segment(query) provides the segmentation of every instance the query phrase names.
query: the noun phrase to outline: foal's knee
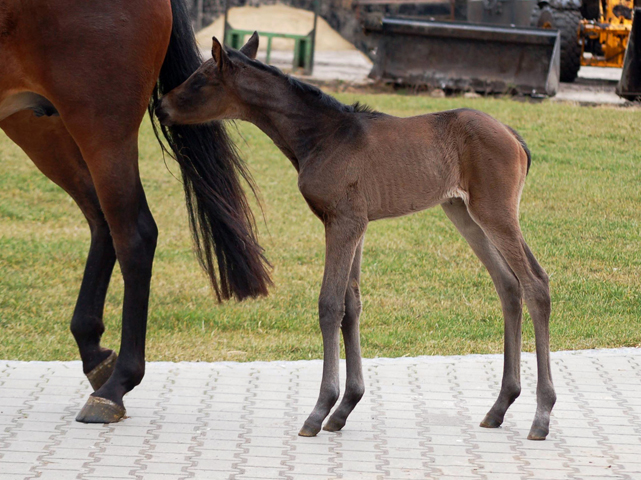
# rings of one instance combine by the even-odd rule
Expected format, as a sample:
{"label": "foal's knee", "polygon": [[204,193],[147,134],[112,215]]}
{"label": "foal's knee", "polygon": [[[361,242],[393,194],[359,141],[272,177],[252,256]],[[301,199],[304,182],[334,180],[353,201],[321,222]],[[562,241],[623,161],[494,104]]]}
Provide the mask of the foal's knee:
{"label": "foal's knee", "polygon": [[343,300],[332,299],[321,297],[319,300],[319,316],[321,329],[328,328],[338,327],[345,314],[345,304]]}
{"label": "foal's knee", "polygon": [[517,278],[513,275],[505,275],[500,280],[500,282],[497,287],[499,290],[499,295],[505,307],[511,312],[516,312],[520,311],[522,307],[523,291],[523,287]]}

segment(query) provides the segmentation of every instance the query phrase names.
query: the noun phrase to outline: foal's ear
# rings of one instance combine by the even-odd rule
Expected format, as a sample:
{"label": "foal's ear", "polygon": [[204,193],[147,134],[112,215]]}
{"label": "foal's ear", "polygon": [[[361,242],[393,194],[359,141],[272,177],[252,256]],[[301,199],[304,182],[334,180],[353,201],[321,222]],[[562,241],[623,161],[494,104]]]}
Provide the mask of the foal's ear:
{"label": "foal's ear", "polygon": [[213,37],[212,53],[212,57],[214,60],[218,68],[221,72],[227,67],[229,60],[228,56],[226,52],[221,44],[216,37]]}
{"label": "foal's ear", "polygon": [[246,43],[240,50],[240,52],[247,56],[247,57],[251,59],[255,59],[256,57],[259,45],[259,34],[255,31],[250,38]]}

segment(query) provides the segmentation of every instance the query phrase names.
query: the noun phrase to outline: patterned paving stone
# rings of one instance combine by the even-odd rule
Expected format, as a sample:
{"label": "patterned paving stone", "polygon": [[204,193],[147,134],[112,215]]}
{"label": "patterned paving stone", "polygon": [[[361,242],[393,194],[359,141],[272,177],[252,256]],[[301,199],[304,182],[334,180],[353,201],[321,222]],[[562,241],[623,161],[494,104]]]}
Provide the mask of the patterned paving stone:
{"label": "patterned paving stone", "polygon": [[128,417],[116,425],[82,425],[73,420],[91,391],[78,362],[24,362],[0,361],[0,480],[60,480],[99,479],[172,480],[194,479],[213,480],[453,479],[499,480],[526,479],[606,479],[641,480],[641,348],[555,353],[551,359],[558,397],[547,442],[530,442],[526,438],[535,409],[536,368],[534,355],[524,354],[522,375],[523,391],[499,430],[481,429],[478,424],[499,391],[503,357],[496,355],[365,360],[366,394],[341,433],[322,432],[315,438],[297,437],[298,430],[315,402],[322,369],[322,362],[186,363],[150,363],[143,383],[126,398]]}

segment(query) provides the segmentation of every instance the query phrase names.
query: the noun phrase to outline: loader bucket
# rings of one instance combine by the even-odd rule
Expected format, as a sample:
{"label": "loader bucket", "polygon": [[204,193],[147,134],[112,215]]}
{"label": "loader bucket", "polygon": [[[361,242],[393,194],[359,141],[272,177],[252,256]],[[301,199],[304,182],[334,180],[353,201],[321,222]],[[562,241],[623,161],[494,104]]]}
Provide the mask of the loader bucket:
{"label": "loader bucket", "polygon": [[634,12],[633,23],[629,38],[624,60],[622,75],[615,92],[621,97],[632,101],[641,98],[641,8],[635,8]]}
{"label": "loader bucket", "polygon": [[560,64],[560,39],[558,31],[524,27],[516,27],[463,23],[405,18],[385,18],[365,24],[366,32],[380,36],[374,66],[370,74],[373,79],[409,85],[421,85],[457,91],[476,91],[482,93],[514,93],[532,95],[555,95],[558,89]]}

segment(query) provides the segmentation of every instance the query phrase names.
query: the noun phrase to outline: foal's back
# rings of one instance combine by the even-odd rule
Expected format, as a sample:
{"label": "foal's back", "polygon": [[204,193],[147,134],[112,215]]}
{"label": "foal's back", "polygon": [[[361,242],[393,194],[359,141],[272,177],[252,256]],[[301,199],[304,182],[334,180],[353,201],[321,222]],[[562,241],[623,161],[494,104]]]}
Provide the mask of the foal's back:
{"label": "foal's back", "polygon": [[[358,120],[361,134],[354,137],[347,148],[336,154],[341,159],[335,168],[324,169],[334,177],[334,189],[344,191],[347,186],[358,191],[366,201],[369,220],[406,215],[438,205],[450,198],[470,199],[470,195],[482,194],[491,189],[506,190],[503,194],[519,196],[527,169],[527,157],[518,140],[509,128],[485,113],[468,109],[458,109],[406,118],[385,115],[375,116],[361,116]],[[348,166],[339,166],[346,161]]]}

